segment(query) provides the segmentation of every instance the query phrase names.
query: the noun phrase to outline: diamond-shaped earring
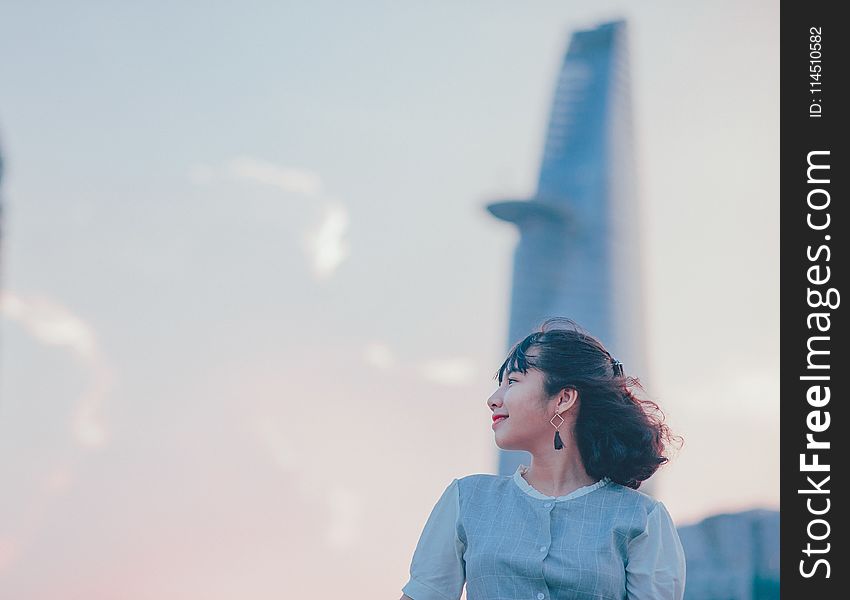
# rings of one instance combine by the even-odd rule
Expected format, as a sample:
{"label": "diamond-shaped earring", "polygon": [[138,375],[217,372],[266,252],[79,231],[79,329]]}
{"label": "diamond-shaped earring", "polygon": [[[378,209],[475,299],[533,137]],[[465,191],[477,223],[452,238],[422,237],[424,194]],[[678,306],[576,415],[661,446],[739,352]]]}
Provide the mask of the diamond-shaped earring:
{"label": "diamond-shaped earring", "polygon": [[[560,450],[564,447],[559,432],[559,427],[565,420],[558,412],[550,419],[550,423],[556,428],[554,439],[554,447],[556,450]],[[561,419],[560,423],[556,426],[554,422],[555,417]]]}

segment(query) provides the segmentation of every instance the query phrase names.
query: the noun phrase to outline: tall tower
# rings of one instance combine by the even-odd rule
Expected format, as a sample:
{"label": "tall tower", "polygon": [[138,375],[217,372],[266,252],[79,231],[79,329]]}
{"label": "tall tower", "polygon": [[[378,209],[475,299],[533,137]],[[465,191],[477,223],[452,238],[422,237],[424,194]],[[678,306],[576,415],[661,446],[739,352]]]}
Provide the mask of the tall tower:
{"label": "tall tower", "polygon": [[[521,233],[514,257],[508,348],[526,336],[548,316],[569,316],[602,341],[613,355],[624,362],[626,374],[638,375],[645,382],[646,370],[639,211],[635,177],[626,22],[615,21],[573,34],[561,68],[551,110],[536,194],[528,199],[503,200],[486,206],[495,217],[514,224]],[[528,465],[531,457],[526,451],[499,451],[499,474],[511,474],[521,461]]]}

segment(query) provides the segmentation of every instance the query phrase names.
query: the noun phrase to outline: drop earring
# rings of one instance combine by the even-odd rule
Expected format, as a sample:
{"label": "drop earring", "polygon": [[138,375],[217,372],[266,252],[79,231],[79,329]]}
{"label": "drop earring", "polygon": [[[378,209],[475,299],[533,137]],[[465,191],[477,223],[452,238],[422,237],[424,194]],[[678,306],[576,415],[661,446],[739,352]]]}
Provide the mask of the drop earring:
{"label": "drop earring", "polygon": [[[565,420],[560,414],[556,413],[550,421],[550,422],[555,428],[554,443],[554,447],[556,450],[560,450],[564,447],[559,431],[560,426]],[[558,425],[555,425],[554,420],[556,417],[562,420],[560,422]]]}

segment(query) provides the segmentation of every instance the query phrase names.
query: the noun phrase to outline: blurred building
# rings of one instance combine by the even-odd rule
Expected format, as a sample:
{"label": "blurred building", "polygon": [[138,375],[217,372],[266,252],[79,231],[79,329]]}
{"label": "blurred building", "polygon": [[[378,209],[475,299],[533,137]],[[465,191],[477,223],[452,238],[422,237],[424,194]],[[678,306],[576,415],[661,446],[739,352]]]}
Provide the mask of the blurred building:
{"label": "blurred building", "polygon": [[713,515],[696,524],[679,528],[679,534],[686,554],[687,566],[685,600],[777,600],[780,596],[779,543],[779,511],[757,509],[738,513]]}
{"label": "blurred building", "polygon": [[[626,22],[616,21],[573,34],[560,70],[549,119],[536,193],[529,199],[509,199],[487,205],[493,215],[516,226],[521,234],[514,256],[508,347],[525,337],[548,316],[568,316],[599,338],[614,355],[624,362],[626,372],[647,379],[643,308],[640,211],[636,191]],[[526,451],[499,451],[499,474],[512,474],[521,461],[529,465],[530,457]]]}

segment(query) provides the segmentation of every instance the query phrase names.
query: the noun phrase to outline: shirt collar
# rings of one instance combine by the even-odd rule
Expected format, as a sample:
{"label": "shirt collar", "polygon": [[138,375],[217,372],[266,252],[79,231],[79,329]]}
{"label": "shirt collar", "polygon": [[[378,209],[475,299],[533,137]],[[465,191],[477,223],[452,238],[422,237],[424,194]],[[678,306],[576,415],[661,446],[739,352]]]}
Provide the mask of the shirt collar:
{"label": "shirt collar", "polygon": [[564,496],[547,496],[530,485],[522,476],[523,471],[529,467],[521,463],[517,468],[513,475],[513,479],[517,486],[525,493],[535,498],[548,500],[561,501],[573,499],[582,496],[602,487],[611,481],[607,476],[593,484],[581,487]]}

